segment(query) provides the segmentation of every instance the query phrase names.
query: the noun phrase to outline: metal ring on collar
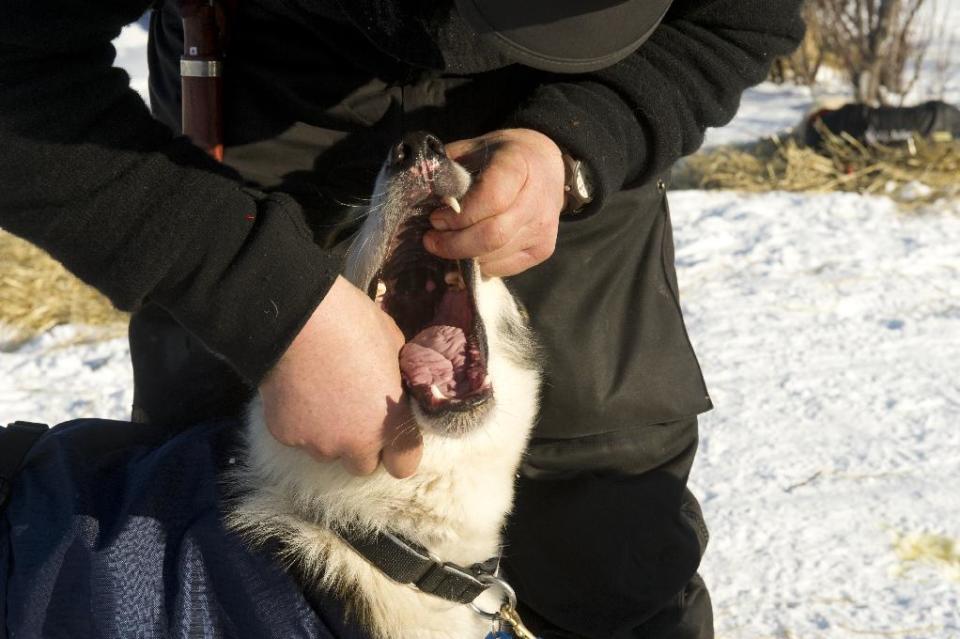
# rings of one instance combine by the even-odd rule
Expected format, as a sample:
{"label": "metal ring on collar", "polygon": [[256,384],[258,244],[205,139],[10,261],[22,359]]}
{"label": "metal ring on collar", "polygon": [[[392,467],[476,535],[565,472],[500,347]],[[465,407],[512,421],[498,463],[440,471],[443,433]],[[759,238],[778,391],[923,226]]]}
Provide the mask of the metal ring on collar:
{"label": "metal ring on collar", "polygon": [[221,75],[221,62],[218,60],[209,60],[181,59],[180,64],[180,72],[182,77],[216,77]]}
{"label": "metal ring on collar", "polygon": [[[483,583],[488,584],[488,588],[481,593],[478,598],[493,588],[499,588],[503,593],[503,603],[508,604],[512,609],[516,609],[517,603],[517,597],[513,588],[503,579],[497,576],[488,574],[482,574],[477,577]],[[470,608],[477,614],[483,618],[492,621],[500,618],[500,610],[498,609],[494,612],[487,612],[476,605],[475,601],[469,603]]]}

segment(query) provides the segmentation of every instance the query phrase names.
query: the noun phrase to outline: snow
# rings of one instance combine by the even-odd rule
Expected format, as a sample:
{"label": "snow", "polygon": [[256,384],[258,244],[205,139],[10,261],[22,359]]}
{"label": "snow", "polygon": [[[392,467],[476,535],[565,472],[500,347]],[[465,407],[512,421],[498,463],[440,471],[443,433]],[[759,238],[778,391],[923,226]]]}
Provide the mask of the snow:
{"label": "snow", "polygon": [[[919,211],[902,211],[887,198],[855,195],[682,191],[671,194],[680,284],[689,332],[700,357],[716,408],[701,418],[701,449],[691,477],[691,488],[701,498],[713,538],[701,568],[714,600],[719,639],[792,639],[890,637],[923,639],[960,637],[960,559],[948,543],[960,538],[960,256],[960,202],[943,202]],[[132,398],[128,350],[124,339],[101,339],[80,327],[64,325],[17,348],[0,346],[0,422],[28,419],[55,423],[83,415],[126,419]],[[815,101],[807,89],[765,84],[746,92],[738,117],[727,127],[708,132],[708,144],[744,143],[792,127]],[[130,71],[135,88],[146,97],[145,33],[132,25],[117,39],[118,64]],[[960,104],[960,76],[957,65],[945,88],[947,99]],[[948,6],[947,22],[960,32],[960,10]],[[842,86],[828,82],[827,92],[842,93]],[[923,550],[940,543],[938,553]]]}
{"label": "snow", "polygon": [[125,69],[131,78],[131,86],[138,92],[147,104],[149,104],[148,85],[148,73],[147,58],[145,52],[149,34],[137,22],[124,28],[119,36],[113,43],[117,53],[115,61],[115,66]]}
{"label": "snow", "polygon": [[960,635],[960,582],[936,564],[897,575],[894,534],[938,533],[960,538],[960,428],[960,204],[947,212],[904,214],[888,200],[848,194],[804,195],[684,191],[671,195],[677,242],[677,259],[688,329],[697,347],[717,410],[701,417],[702,447],[692,474],[691,489],[701,498],[713,539],[701,569],[714,597],[719,637],[856,637],[884,632],[899,637],[952,637]]}
{"label": "snow", "polygon": [[92,417],[129,419],[132,402],[132,375],[126,338],[103,338],[104,331],[69,325],[58,327],[15,348],[0,337],[0,379],[5,380],[0,386],[0,424],[21,420],[53,424],[75,418]]}

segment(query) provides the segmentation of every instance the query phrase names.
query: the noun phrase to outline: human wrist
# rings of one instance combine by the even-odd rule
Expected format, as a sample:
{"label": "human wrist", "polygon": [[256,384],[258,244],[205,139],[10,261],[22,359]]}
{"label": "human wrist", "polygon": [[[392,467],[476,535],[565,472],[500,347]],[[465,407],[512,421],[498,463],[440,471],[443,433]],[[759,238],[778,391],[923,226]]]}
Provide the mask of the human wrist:
{"label": "human wrist", "polygon": [[577,214],[562,216],[562,220],[572,221],[587,218],[600,210],[609,195],[620,190],[637,169],[633,163],[633,156],[640,156],[646,161],[646,141],[642,136],[629,143],[629,154],[627,135],[636,136],[637,132],[625,128],[619,119],[604,120],[597,116],[605,111],[597,107],[619,98],[607,88],[592,82],[579,81],[546,84],[539,87],[506,121],[507,125],[537,130],[550,137],[562,150],[589,167],[593,184],[592,201]]}

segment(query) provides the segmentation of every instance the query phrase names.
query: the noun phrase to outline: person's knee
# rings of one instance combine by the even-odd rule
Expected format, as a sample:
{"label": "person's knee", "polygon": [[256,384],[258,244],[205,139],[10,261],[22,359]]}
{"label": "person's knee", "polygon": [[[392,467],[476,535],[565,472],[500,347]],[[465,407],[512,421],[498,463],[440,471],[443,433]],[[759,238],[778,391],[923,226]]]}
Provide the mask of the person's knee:
{"label": "person's knee", "polygon": [[714,639],[712,602],[705,584],[699,575],[695,575],[671,603],[641,625],[613,639]]}

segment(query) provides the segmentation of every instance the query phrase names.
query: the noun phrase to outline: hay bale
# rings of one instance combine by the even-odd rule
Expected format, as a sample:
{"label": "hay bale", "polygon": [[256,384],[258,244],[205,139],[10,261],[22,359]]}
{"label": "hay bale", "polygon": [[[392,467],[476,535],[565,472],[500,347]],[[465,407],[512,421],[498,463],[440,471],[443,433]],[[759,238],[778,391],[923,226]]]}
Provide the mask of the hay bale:
{"label": "hay bale", "polygon": [[122,334],[126,326],[128,316],[116,310],[104,296],[72,275],[60,264],[43,251],[23,240],[0,230],[0,326],[4,327],[3,340],[7,346],[21,342],[61,324],[69,323],[103,327],[108,334]]}
{"label": "hay bale", "polygon": [[686,179],[705,189],[728,189],[752,192],[776,190],[822,192],[839,190],[869,194],[885,194],[902,203],[914,205],[960,196],[960,140],[941,141],[917,138],[901,146],[865,145],[845,134],[836,135],[825,129],[820,129],[825,141],[822,152],[801,146],[792,137],[785,140],[776,138],[748,147],[724,147],[690,157],[685,164]]}

